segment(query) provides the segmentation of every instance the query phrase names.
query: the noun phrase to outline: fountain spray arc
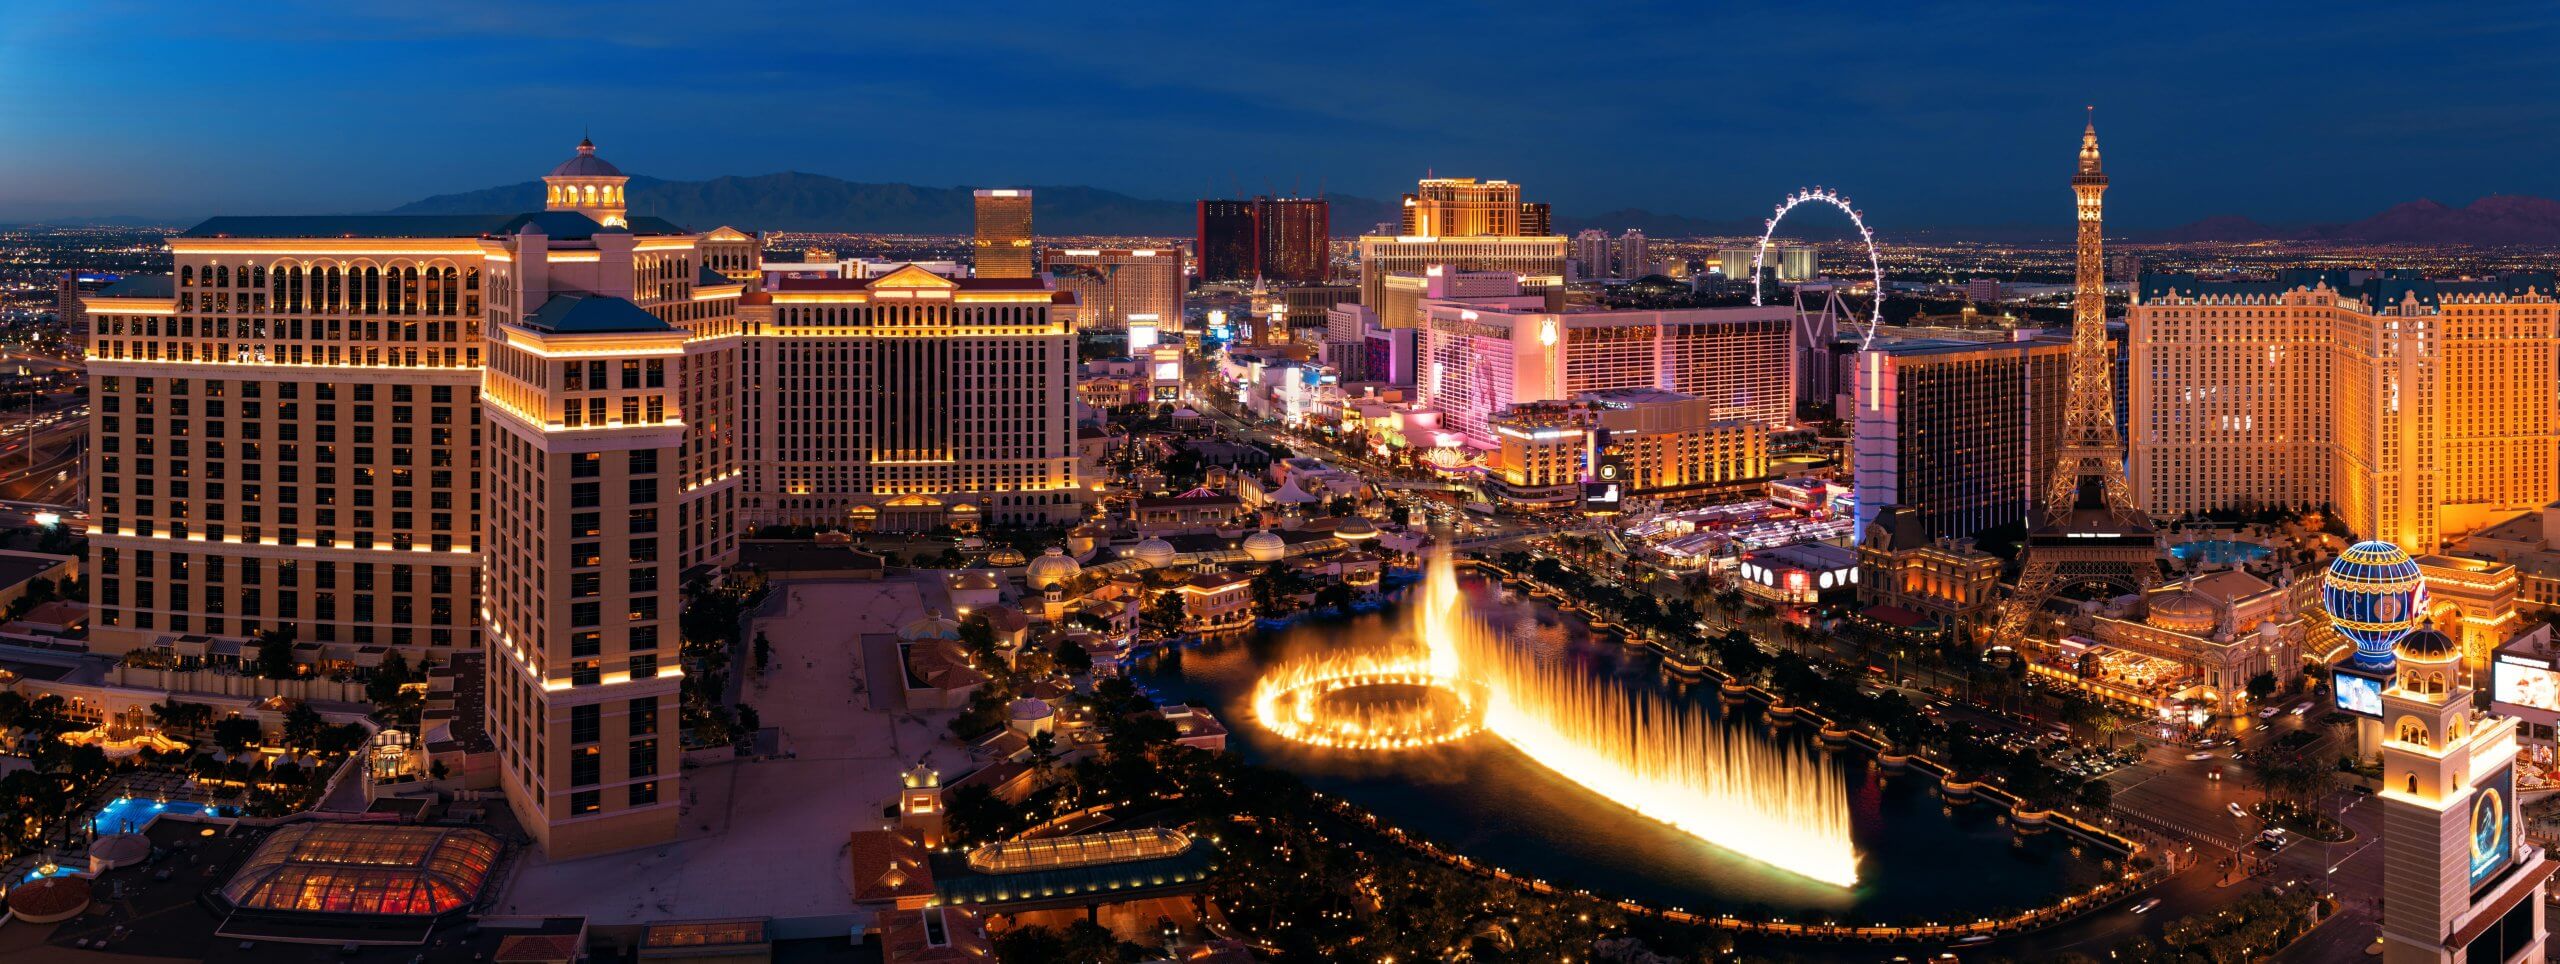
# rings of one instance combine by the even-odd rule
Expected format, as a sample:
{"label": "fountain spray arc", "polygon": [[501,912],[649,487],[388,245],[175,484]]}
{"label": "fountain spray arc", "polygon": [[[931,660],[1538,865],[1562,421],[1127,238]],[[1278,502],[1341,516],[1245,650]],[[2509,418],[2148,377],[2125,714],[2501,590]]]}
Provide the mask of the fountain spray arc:
{"label": "fountain spray arc", "polygon": [[[1414,646],[1326,655],[1281,666],[1258,682],[1253,703],[1263,725],[1292,740],[1345,749],[1394,750],[1449,742],[1484,730],[1507,742],[1529,760],[1605,798],[1711,844],[1808,879],[1846,888],[1857,882],[1857,856],[1851,836],[1845,776],[1817,754],[1726,728],[1700,708],[1581,676],[1569,668],[1538,665],[1478,620],[1459,589],[1453,564],[1445,556],[1433,558],[1409,605]],[[1340,698],[1365,687],[1429,687],[1445,695],[1399,712],[1356,706]]]}

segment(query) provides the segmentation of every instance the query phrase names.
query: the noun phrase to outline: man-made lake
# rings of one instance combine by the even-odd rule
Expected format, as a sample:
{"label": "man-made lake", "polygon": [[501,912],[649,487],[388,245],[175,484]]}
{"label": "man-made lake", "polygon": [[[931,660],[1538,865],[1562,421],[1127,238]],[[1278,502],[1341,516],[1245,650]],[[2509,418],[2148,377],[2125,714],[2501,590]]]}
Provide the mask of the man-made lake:
{"label": "man-made lake", "polygon": [[[2114,853],[2059,831],[2019,833],[2005,823],[2006,808],[1988,801],[1959,803],[1942,799],[1928,774],[1881,771],[1862,750],[1828,752],[1828,761],[1846,771],[1854,840],[1860,855],[1859,883],[1846,890],[1767,867],[1619,806],[1563,779],[1488,734],[1417,752],[1373,753],[1314,748],[1275,737],[1252,719],[1250,689],[1267,665],[1298,649],[1374,644],[1406,631],[1392,606],[1386,613],[1341,620],[1320,620],[1148,657],[1132,675],[1160,699],[1207,705],[1229,724],[1231,748],[1247,759],[1293,772],[1321,792],[1337,796],[1441,847],[1529,876],[1659,906],[1712,914],[1766,908],[1789,920],[1852,923],[1952,923],[2045,904],[2103,881]],[[1615,682],[1631,692],[1655,691],[1698,705],[1762,739],[1813,742],[1807,727],[1768,727],[1756,706],[1737,710],[1721,706],[1712,685],[1688,687],[1665,679],[1649,651],[1590,639],[1577,624],[1535,604],[1498,607],[1479,597],[1478,606],[1535,658]]]}

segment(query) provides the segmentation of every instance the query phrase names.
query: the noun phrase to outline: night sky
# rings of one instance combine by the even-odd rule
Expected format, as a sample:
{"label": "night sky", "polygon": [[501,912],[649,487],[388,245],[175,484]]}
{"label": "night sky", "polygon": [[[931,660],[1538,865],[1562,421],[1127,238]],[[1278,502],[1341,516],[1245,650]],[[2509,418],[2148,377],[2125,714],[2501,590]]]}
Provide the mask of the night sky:
{"label": "night sky", "polygon": [[625,171],[677,179],[793,170],[917,184],[1086,184],[1156,199],[1303,189],[1389,198],[1425,172],[1515,179],[1568,215],[1631,207],[1710,218],[1758,218],[1789,189],[1817,183],[1845,190],[1883,227],[2001,225],[2066,220],[2068,174],[2085,105],[2094,103],[2111,174],[2110,227],[2163,227],[2222,213],[2280,222],[2348,220],[2421,196],[2459,205],[2491,192],[2560,196],[2560,86],[2549,53],[2560,40],[2560,4],[2486,2],[2461,4],[2059,3],[2004,12],[1973,4],[1111,2],[1095,3],[530,3],[441,0],[431,3],[22,4],[0,26],[0,219],[359,211],[539,176],[587,130]]}

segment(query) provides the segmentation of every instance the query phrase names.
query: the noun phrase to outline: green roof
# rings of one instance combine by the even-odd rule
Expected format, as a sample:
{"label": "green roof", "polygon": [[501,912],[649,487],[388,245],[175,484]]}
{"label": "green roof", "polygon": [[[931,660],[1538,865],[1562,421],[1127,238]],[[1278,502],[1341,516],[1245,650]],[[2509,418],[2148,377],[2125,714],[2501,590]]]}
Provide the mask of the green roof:
{"label": "green roof", "polygon": [[526,327],[557,334],[639,333],[673,331],[673,326],[624,298],[585,294],[565,294],[553,296],[523,322]]}

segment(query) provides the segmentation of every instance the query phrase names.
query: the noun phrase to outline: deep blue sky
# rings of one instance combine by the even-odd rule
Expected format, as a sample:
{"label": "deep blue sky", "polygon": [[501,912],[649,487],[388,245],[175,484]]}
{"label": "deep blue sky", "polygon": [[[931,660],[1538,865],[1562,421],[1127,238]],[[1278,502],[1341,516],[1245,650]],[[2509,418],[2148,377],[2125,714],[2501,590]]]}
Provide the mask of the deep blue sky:
{"label": "deep blue sky", "polygon": [[1632,206],[1709,218],[1759,217],[1789,189],[1818,182],[1850,193],[1882,227],[2061,221],[2082,104],[2095,104],[2111,173],[2110,226],[2157,227],[2230,212],[2276,222],[2351,219],[2418,196],[2459,204],[2488,193],[2560,194],[2560,85],[2548,54],[2560,40],[2560,4],[2487,2],[2452,5],[2071,2],[2005,10],[1979,4],[1182,2],[1037,3],[544,3],[441,0],[430,3],[115,3],[23,5],[0,22],[0,218],[363,210],[540,175],[588,129],[624,170],[678,179],[796,169],[864,180],[933,184],[1082,183],[1160,199],[1279,187],[1390,197],[1426,170],[1512,179],[1569,214]]}

